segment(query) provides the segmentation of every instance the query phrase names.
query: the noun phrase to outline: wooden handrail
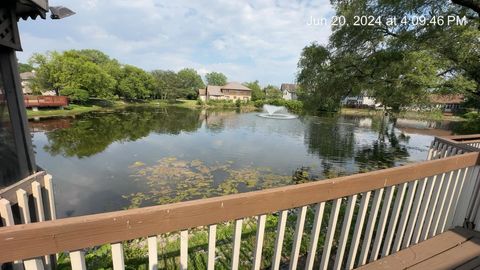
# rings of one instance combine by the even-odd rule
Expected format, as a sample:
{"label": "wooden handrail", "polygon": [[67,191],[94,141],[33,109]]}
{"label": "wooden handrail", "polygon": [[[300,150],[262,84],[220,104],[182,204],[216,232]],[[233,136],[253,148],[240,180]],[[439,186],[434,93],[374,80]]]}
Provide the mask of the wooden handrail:
{"label": "wooden handrail", "polygon": [[191,228],[219,223],[289,209],[340,198],[360,193],[409,182],[430,176],[477,165],[479,158],[479,152],[470,153],[383,170],[303,184],[219,197],[115,212],[69,218],[45,222],[0,228],[0,263],[50,254],[66,251],[73,251],[108,243],[116,243],[127,240],[183,230]]}
{"label": "wooden handrail", "polygon": [[31,194],[32,192],[32,185],[31,187],[32,182],[37,181],[39,182],[41,186],[44,186],[44,182],[43,179],[46,174],[46,172],[44,171],[40,171],[8,187],[0,190],[0,198],[2,198],[6,199],[12,204],[18,203],[17,202],[17,198],[16,191],[20,189],[26,190],[27,194]]}
{"label": "wooden handrail", "polygon": [[465,144],[467,143],[460,142],[453,140],[448,137],[436,137],[435,140],[436,140],[455,147],[461,149],[466,152],[474,152],[478,151],[478,148]]}
{"label": "wooden handrail", "polygon": [[458,142],[456,143],[462,142],[466,142],[470,140],[480,139],[480,135],[478,134],[475,134],[471,135],[459,135],[445,136],[441,138],[452,140]]}

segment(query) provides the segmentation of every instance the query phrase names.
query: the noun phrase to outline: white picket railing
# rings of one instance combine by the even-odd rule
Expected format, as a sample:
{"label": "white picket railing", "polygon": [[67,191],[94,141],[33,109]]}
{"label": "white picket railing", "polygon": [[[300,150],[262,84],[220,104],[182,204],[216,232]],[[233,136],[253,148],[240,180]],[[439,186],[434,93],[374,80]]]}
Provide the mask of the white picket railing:
{"label": "white picket railing", "polygon": [[[43,222],[47,220],[56,220],[56,212],[52,176],[47,174],[43,170],[7,188],[0,190],[0,216],[1,224],[5,227],[14,226],[17,224],[30,224],[33,222]],[[28,270],[43,269],[52,269],[52,257],[48,255],[42,258],[31,259],[23,261],[17,261],[13,263],[14,269],[24,269]],[[18,206],[18,214],[11,210],[13,206]]]}

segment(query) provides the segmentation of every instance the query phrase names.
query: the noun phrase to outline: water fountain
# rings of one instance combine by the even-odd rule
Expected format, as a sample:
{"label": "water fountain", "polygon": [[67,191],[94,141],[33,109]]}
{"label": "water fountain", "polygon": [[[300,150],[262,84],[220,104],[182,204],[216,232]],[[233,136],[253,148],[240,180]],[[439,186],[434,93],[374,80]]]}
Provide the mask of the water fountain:
{"label": "water fountain", "polygon": [[283,120],[294,119],[298,117],[296,116],[288,113],[287,109],[285,107],[281,106],[277,106],[265,104],[263,107],[263,109],[265,113],[258,114],[258,116],[266,118],[275,119],[285,119]]}

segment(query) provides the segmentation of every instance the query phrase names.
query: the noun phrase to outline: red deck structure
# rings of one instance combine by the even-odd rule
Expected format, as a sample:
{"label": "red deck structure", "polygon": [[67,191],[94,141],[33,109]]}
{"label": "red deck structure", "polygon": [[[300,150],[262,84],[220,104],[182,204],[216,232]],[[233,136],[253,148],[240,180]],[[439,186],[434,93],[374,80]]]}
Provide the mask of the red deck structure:
{"label": "red deck structure", "polygon": [[24,96],[25,106],[26,108],[39,107],[63,107],[68,106],[68,98],[65,96]]}

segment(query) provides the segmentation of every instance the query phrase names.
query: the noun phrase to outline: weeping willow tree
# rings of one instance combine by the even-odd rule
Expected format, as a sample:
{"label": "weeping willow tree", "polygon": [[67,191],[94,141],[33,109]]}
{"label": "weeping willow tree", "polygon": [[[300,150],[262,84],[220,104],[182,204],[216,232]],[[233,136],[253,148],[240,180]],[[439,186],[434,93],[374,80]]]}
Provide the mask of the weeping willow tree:
{"label": "weeping willow tree", "polygon": [[[302,90],[299,97],[305,102],[307,108],[315,110],[335,110],[340,104],[341,99],[346,96],[364,93],[374,97],[386,107],[396,111],[406,106],[428,102],[427,96],[434,91],[445,93],[461,93],[473,98],[480,98],[480,26],[479,19],[480,1],[428,1],[411,1],[407,0],[389,1],[357,0],[359,1],[331,0],[337,15],[345,19],[345,24],[332,26],[332,32],[328,45],[324,46],[314,43],[304,48],[298,64],[299,71],[297,78]],[[358,22],[361,17],[375,18],[371,23],[363,24]]]}

